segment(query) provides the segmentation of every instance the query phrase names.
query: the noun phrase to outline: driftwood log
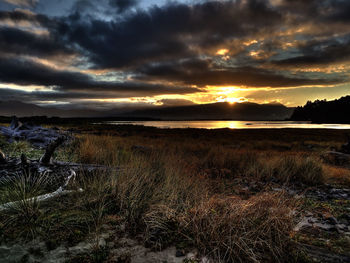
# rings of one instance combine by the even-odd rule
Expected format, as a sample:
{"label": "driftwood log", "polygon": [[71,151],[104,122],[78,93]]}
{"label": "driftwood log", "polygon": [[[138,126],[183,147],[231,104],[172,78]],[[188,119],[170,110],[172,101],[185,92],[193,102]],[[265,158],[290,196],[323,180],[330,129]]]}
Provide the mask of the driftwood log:
{"label": "driftwood log", "polygon": [[19,205],[24,201],[27,202],[39,202],[48,201],[52,199],[57,197],[75,192],[82,192],[83,190],[81,188],[75,191],[73,190],[66,190],[67,187],[70,181],[75,179],[76,175],[76,173],[72,170],[71,170],[69,175],[66,180],[64,184],[57,189],[56,191],[46,194],[38,196],[24,200],[22,200],[6,203],[2,205],[0,205],[0,212],[6,210],[10,209]]}
{"label": "driftwood log", "polygon": [[[38,160],[29,160],[24,153],[20,158],[7,158],[0,150],[0,184],[5,184],[12,181],[20,176],[26,176],[29,174],[32,176],[46,176],[49,185],[53,192],[26,200],[27,201],[35,200],[36,201],[47,201],[53,198],[75,192],[80,192],[84,189],[70,190],[66,189],[69,183],[76,178],[77,173],[81,173],[85,176],[91,175],[95,177],[97,172],[117,172],[121,170],[120,168],[113,168],[101,165],[72,163],[54,161],[52,157],[57,148],[64,143],[66,137],[62,136],[53,141],[47,146],[44,155]],[[22,201],[16,201],[0,205],[0,211],[6,210],[19,204]]]}
{"label": "driftwood log", "polygon": [[45,173],[49,174],[53,181],[62,182],[66,176],[71,170],[77,173],[83,173],[90,174],[95,172],[120,171],[120,168],[115,167],[113,168],[102,165],[90,164],[86,164],[66,162],[54,161],[53,159],[53,155],[55,151],[59,146],[63,144],[66,138],[62,136],[52,142],[46,147],[45,152],[42,157],[38,160],[29,160],[25,154],[22,154],[20,158],[6,158],[5,154],[1,152],[0,157],[0,182],[5,180],[12,176],[20,174],[24,172],[35,174],[40,174]]}
{"label": "driftwood log", "polygon": [[45,128],[41,126],[35,125],[31,123],[23,123],[19,121],[16,117],[13,117],[11,122],[10,127],[0,126],[0,133],[4,135],[10,142],[15,141],[22,140],[30,142],[34,146],[40,148],[44,148],[48,146],[52,141],[56,140],[63,135],[68,136],[67,132],[59,130],[58,128]]}
{"label": "driftwood log", "polygon": [[59,137],[47,146],[47,147],[44,154],[40,159],[40,162],[43,164],[48,164],[52,162],[52,157],[55,151],[58,147],[64,143],[65,139],[66,138],[62,137],[63,136]]}
{"label": "driftwood log", "polygon": [[0,164],[2,164],[6,163],[6,157],[4,153],[0,150]]}

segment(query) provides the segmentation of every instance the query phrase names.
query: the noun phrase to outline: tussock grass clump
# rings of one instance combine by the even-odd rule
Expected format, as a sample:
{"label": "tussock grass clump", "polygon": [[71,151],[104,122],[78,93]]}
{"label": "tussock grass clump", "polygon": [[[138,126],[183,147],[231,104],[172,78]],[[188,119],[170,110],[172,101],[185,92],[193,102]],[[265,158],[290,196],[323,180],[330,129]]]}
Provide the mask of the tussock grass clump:
{"label": "tussock grass clump", "polygon": [[195,203],[198,202],[207,191],[206,186],[198,177],[188,175],[183,173],[188,169],[183,161],[172,156],[172,162],[160,154],[156,154],[152,156],[134,156],[128,164],[116,177],[113,188],[116,205],[119,209],[126,217],[129,226],[135,230],[139,226],[144,224],[143,217],[150,209],[151,206],[164,204],[177,212],[183,211],[190,207]]}
{"label": "tussock grass clump", "polygon": [[175,242],[177,237],[179,239],[184,238],[179,236],[179,216],[178,211],[175,210],[166,205],[155,205],[152,207],[150,207],[149,211],[144,215],[144,220],[146,227],[144,237],[146,246],[152,247],[153,249],[160,250]]}
{"label": "tussock grass clump", "polygon": [[291,183],[299,182],[308,185],[319,185],[325,182],[325,176],[322,164],[319,159],[313,157],[291,156],[284,156],[276,161],[274,170],[274,174],[280,182]]}
{"label": "tussock grass clump", "polygon": [[190,237],[195,246],[199,248],[203,253],[221,262],[259,262],[263,261],[274,262],[279,262],[284,261],[283,257],[287,255],[290,244],[289,234],[292,229],[293,224],[292,215],[293,204],[281,194],[264,193],[252,197],[247,200],[242,200],[238,197],[213,197],[203,203],[197,207],[191,209],[184,219],[184,233]]}
{"label": "tussock grass clump", "polygon": [[19,235],[34,237],[39,229],[38,223],[42,216],[40,208],[40,204],[35,197],[44,193],[48,183],[48,179],[46,175],[42,174],[22,173],[24,174],[19,174],[5,181],[3,181],[0,190],[1,202],[4,204],[9,204],[1,213],[1,221],[6,227],[10,228],[20,224],[22,231]]}
{"label": "tussock grass clump", "polygon": [[135,230],[140,223],[142,216],[147,210],[154,199],[155,194],[164,178],[163,179],[164,174],[159,170],[163,169],[159,166],[157,167],[153,167],[142,158],[134,157],[133,166],[130,166],[119,174],[115,182],[115,200],[117,208],[126,216],[127,222],[130,228]]}
{"label": "tussock grass clump", "polygon": [[99,244],[101,233],[101,226],[104,224],[106,215],[108,212],[109,208],[112,204],[111,198],[113,185],[113,181],[115,174],[110,172],[104,171],[99,172],[95,172],[91,174],[81,174],[78,182],[79,186],[84,190],[80,197],[77,205],[81,207],[82,210],[86,211],[89,218],[89,229],[92,234],[93,232],[93,249],[97,250],[101,249]]}

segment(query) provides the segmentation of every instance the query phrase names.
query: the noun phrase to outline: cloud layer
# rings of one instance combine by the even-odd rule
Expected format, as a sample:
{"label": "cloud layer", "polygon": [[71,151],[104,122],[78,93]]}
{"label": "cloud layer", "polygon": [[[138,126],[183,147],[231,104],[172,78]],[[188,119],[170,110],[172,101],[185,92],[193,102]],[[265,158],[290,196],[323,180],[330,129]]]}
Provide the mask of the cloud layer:
{"label": "cloud layer", "polygon": [[[133,98],[146,98],[155,103],[171,103],[208,102],[239,94],[215,94],[209,87],[238,87],[243,90],[268,90],[267,94],[285,89],[296,89],[300,91],[293,102],[282,97],[278,99],[285,103],[297,104],[310,98],[305,88],[319,88],[326,87],[336,89],[349,83],[350,41],[350,2],[341,0],[257,0],[201,1],[191,4],[180,2],[172,2],[162,5],[155,5],[145,8],[141,0],[80,0],[66,7],[66,15],[52,17],[48,12],[36,13],[37,1],[5,0],[15,6],[12,10],[0,10],[0,92],[13,99],[20,97],[18,90],[22,89],[29,101],[49,101],[82,103],[86,100]],[[327,97],[331,98],[339,93],[330,91]],[[37,86],[36,90],[29,90],[29,86]],[[17,8],[29,7],[30,11]],[[49,0],[45,7],[50,10]],[[45,5],[43,0],[39,5]]]}

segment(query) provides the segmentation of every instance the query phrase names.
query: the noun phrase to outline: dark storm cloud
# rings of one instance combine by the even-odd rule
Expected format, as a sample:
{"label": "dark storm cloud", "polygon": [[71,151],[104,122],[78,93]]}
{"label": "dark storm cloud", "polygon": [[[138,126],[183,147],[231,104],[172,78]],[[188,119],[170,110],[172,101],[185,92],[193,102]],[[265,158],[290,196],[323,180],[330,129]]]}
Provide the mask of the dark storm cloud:
{"label": "dark storm cloud", "polygon": [[[58,28],[62,23],[58,20],[47,17],[46,15],[36,14],[29,11],[21,10],[15,10],[13,11],[0,11],[0,22],[5,23],[0,28],[0,53],[8,55],[10,54],[19,56],[21,55],[39,57],[39,58],[52,56],[69,55],[78,54],[75,50],[58,35],[49,33],[51,28]],[[13,25],[14,23],[17,27]]]}
{"label": "dark storm cloud", "polygon": [[303,22],[307,20],[321,21],[346,22],[350,20],[349,14],[350,10],[350,2],[347,0],[283,0],[281,6],[278,8],[285,13],[291,13],[297,15],[299,22]]}
{"label": "dark storm cloud", "polygon": [[193,56],[194,51],[190,46],[195,46],[201,49],[213,46],[230,39],[248,35],[261,30],[273,30],[282,20],[281,14],[269,6],[266,1],[250,0],[245,4],[240,1],[207,2],[193,5],[177,4],[170,4],[163,7],[154,7],[147,11],[142,10],[126,15],[123,19],[116,21],[86,20],[76,14],[71,16],[65,27],[58,28],[56,33],[69,41],[77,44],[87,51],[96,68],[115,68],[133,65],[151,60],[161,60],[171,57],[175,58]]}
{"label": "dark storm cloud", "polygon": [[180,94],[196,92],[200,90],[186,87],[177,87],[143,83],[131,82],[125,82],[97,81],[88,75],[77,72],[65,71],[61,71],[46,67],[40,64],[21,59],[11,58],[2,58],[0,61],[0,82],[9,83],[13,83],[19,85],[29,85],[52,86],[56,88],[56,91],[62,92],[75,91],[113,92],[116,97],[118,93],[137,94],[144,96],[159,94],[171,94],[175,93]]}
{"label": "dark storm cloud", "polygon": [[46,28],[54,27],[57,28],[58,26],[58,20],[53,18],[49,18],[49,17],[43,14],[36,14],[25,10],[15,9],[17,10],[9,11],[0,11],[0,21],[7,21],[5,20],[11,21],[17,23],[24,22],[28,22],[33,24],[34,25],[38,25],[42,26]]}
{"label": "dark storm cloud", "polygon": [[264,87],[268,86],[273,87],[284,87],[310,85],[327,84],[333,84],[342,83],[348,79],[343,76],[323,78],[307,77],[300,77],[281,74],[267,70],[251,67],[239,67],[231,68],[219,67],[209,60],[201,60],[195,59],[181,62],[171,62],[154,65],[150,65],[139,68],[140,75],[138,77],[139,79],[146,80],[150,78],[157,79],[165,79],[184,84],[188,84],[201,86],[208,85],[245,85],[253,87]]}
{"label": "dark storm cloud", "polygon": [[66,54],[69,55],[75,53],[63,43],[58,40],[46,35],[40,35],[12,27],[0,27],[0,48],[1,52],[12,53],[19,55],[19,54],[30,55],[41,57]]}
{"label": "dark storm cloud", "polygon": [[122,13],[126,11],[132,7],[137,5],[139,1],[140,0],[109,0],[110,5],[116,8],[118,13]]}
{"label": "dark storm cloud", "polygon": [[295,56],[290,58],[274,61],[272,62],[278,65],[287,66],[299,67],[300,66],[311,66],[324,65],[336,63],[350,61],[350,35],[348,35],[339,39],[333,39],[325,41],[316,41],[312,40],[304,44],[299,46],[299,50],[303,55]]}
{"label": "dark storm cloud", "polygon": [[349,22],[350,20],[350,15],[349,17],[350,11],[350,2],[346,0],[341,0],[337,1],[330,1],[331,11],[331,13],[327,15],[330,20],[338,21]]}
{"label": "dark storm cloud", "polygon": [[4,2],[18,6],[30,7],[34,7],[38,4],[39,0],[1,0]]}
{"label": "dark storm cloud", "polygon": [[83,16],[88,17],[92,17],[99,18],[103,20],[107,17],[119,17],[128,11],[133,7],[138,5],[139,0],[76,0],[73,4],[71,9],[73,13],[78,13]]}

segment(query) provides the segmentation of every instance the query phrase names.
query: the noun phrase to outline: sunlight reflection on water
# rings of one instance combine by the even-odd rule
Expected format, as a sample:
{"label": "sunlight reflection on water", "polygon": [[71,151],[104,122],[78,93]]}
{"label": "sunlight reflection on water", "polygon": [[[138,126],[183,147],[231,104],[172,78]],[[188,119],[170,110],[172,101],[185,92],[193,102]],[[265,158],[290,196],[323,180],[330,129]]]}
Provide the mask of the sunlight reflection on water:
{"label": "sunlight reflection on water", "polygon": [[332,129],[350,129],[350,124],[313,124],[309,122],[280,121],[219,121],[206,120],[202,121],[111,121],[106,123],[110,124],[121,125],[138,125],[154,127],[161,128],[191,128],[214,129],[224,128],[237,129],[250,129],[273,128],[309,128]]}

